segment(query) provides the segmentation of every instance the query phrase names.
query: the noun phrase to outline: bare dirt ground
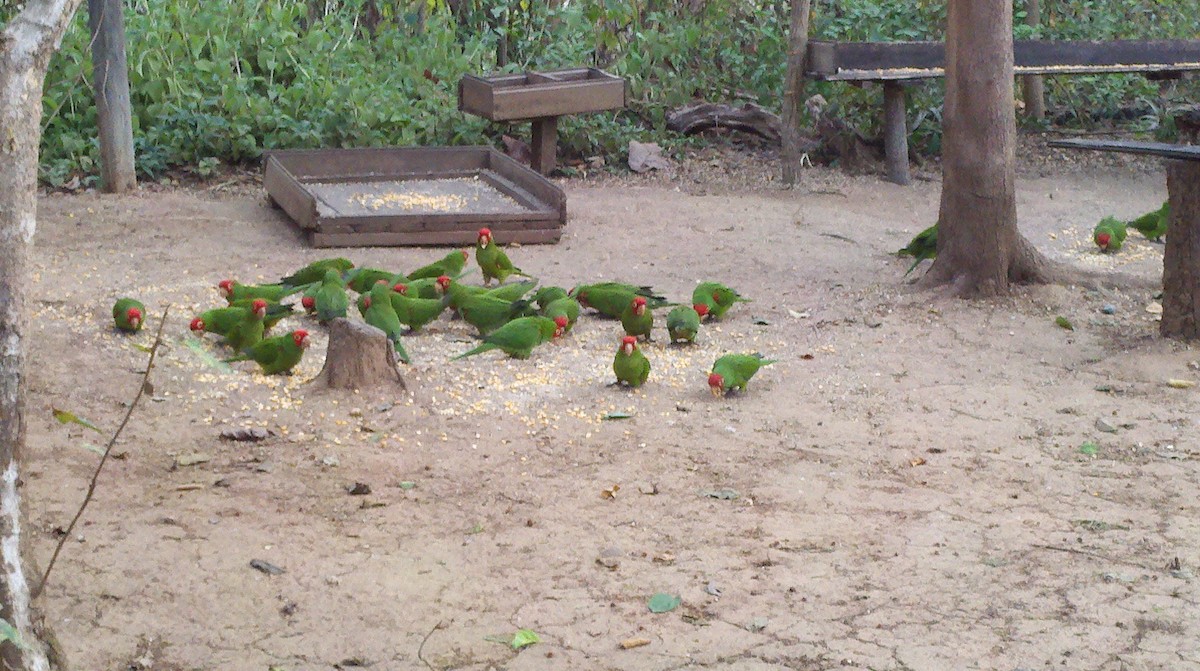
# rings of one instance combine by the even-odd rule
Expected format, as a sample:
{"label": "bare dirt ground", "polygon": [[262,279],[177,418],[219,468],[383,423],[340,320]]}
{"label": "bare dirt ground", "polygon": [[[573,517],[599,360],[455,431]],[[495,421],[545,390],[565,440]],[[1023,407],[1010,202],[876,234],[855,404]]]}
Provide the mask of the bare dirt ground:
{"label": "bare dirt ground", "polygon": [[[816,167],[795,191],[776,188],[770,155],[704,152],[669,175],[563,180],[572,216],[561,244],[510,250],[518,265],[550,284],[615,278],[648,283],[683,301],[699,279],[724,280],[755,300],[703,332],[694,350],[647,345],[654,373],[640,392],[607,387],[619,325],[585,317],[570,336],[520,363],[494,354],[448,363],[471,345],[465,324],[443,320],[407,342],[415,364],[405,370],[412,393],[335,394],[305,388],[324,358],[324,330],[304,318],[284,322],[313,330],[316,343],[292,378],[265,378],[243,364],[223,373],[184,344],[190,315],[218,303],[217,280],[270,281],[326,253],[311,249],[253,185],[147,190],[129,197],[50,194],[43,198],[36,246],[26,494],[36,554],[44,562],[82,497],[104,436],[52,420],[51,407],[67,408],[111,431],[136,390],[152,334],[124,337],[112,332],[109,309],[117,295],[138,295],[150,308],[151,327],[172,306],[152,397],[138,408],[46,593],[50,620],[75,669],[618,669],[1135,670],[1200,668],[1200,473],[1200,391],[1167,387],[1168,378],[1200,380],[1200,351],[1157,338],[1152,289],[1041,287],[998,301],[968,302],[917,289],[901,280],[908,263],[890,254],[935,219],[940,185],[932,172],[908,188]],[[1022,229],[1044,252],[1083,268],[1120,270],[1150,280],[1160,276],[1162,248],[1131,234],[1127,250],[1104,258],[1089,248],[1089,229],[1106,213],[1129,218],[1161,204],[1166,180],[1154,162],[1022,153],[1019,201]],[[760,372],[745,395],[713,400],[704,383],[712,359],[725,351],[759,351],[780,361]],[[357,263],[407,270],[445,252],[425,249],[345,249]],[[221,430],[262,427],[274,434],[260,443],[222,441]],[[542,641],[517,653],[494,639],[533,629]],[[676,611],[653,615],[646,600],[661,591],[683,598]],[[274,577],[250,567],[263,560],[287,571]],[[354,482],[371,486],[368,496],[347,494]],[[649,644],[624,651],[618,643],[635,637]]]}

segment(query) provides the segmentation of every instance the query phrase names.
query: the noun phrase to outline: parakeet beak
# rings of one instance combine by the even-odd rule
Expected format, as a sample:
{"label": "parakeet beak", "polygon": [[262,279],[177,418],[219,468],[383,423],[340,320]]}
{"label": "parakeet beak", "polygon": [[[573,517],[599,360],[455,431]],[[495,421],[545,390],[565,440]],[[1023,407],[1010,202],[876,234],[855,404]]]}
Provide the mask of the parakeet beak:
{"label": "parakeet beak", "polygon": [[711,373],[708,379],[710,390],[714,397],[721,398],[724,394],[724,381],[722,376],[716,373]]}
{"label": "parakeet beak", "polygon": [[714,386],[710,386],[710,391],[714,397],[718,398],[722,398],[724,394],[722,388],[718,385]]}
{"label": "parakeet beak", "polygon": [[626,356],[631,355],[634,350],[634,346],[631,344],[624,344],[621,349]]}

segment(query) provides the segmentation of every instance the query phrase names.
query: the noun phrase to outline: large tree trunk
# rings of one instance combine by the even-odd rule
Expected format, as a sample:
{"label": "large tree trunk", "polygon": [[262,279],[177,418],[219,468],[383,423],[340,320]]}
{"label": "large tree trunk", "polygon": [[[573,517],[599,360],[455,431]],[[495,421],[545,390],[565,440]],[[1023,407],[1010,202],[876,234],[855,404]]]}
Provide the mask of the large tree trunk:
{"label": "large tree trunk", "polygon": [[1200,339],[1200,162],[1184,161],[1167,161],[1167,170],[1170,219],[1164,256],[1163,293],[1163,310],[1160,332],[1162,336],[1186,339]]}
{"label": "large tree trunk", "polygon": [[1049,270],[1048,261],[1018,232],[1015,193],[1015,155],[1016,133],[1014,102],[1012,31],[1012,4],[1006,0],[949,0],[946,46],[946,85],[943,145],[943,182],[938,223],[938,255],[927,277],[931,283],[952,283],[956,292],[965,295],[992,295],[1006,292],[1012,282],[1043,281]]}
{"label": "large tree trunk", "polygon": [[782,177],[785,185],[792,186],[797,182],[799,169],[803,154],[802,147],[802,135],[800,127],[803,105],[803,87],[806,62],[810,11],[810,0],[791,0],[787,66],[783,104],[782,143]]}
{"label": "large tree trunk", "polygon": [[25,345],[23,339],[28,255],[36,227],[36,194],[43,83],[49,59],[81,0],[29,0],[22,11],[0,32],[0,570],[0,616],[13,625],[21,636],[23,647],[7,642],[0,645],[0,669],[42,670],[52,666],[31,597],[25,566],[27,539],[22,533],[23,514],[19,487],[20,461],[25,439],[23,370]]}

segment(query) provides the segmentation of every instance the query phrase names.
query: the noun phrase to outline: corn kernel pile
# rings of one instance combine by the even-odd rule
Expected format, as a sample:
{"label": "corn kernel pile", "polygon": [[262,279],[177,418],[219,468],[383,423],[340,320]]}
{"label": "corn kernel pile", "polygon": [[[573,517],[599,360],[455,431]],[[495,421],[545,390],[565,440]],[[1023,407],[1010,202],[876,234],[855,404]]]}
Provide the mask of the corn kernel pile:
{"label": "corn kernel pile", "polygon": [[359,192],[350,196],[350,201],[365,208],[376,210],[386,207],[392,209],[412,210],[417,209],[441,212],[449,212],[460,211],[468,204],[468,199],[456,194],[432,195],[412,192],[364,193]]}

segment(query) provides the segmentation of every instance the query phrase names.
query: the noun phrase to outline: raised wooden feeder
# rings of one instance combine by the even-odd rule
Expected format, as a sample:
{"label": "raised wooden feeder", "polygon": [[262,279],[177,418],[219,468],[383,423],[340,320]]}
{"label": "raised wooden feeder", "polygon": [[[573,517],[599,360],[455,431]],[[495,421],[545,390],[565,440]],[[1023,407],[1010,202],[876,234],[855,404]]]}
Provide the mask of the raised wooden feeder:
{"label": "raised wooden feeder", "polygon": [[566,219],[566,197],[561,189],[540,175],[490,147],[449,147],[441,148],[377,148],[269,151],[264,164],[264,185],[272,202],[284,210],[307,234],[314,247],[429,245],[473,245],[479,227],[490,226],[499,242],[529,244],[558,242]]}
{"label": "raised wooden feeder", "polygon": [[459,110],[494,121],[532,121],[532,169],[547,175],[554,169],[556,161],[557,121],[558,116],[625,108],[628,88],[624,79],[595,68],[573,68],[561,70],[486,76],[465,75],[459,82]]}

